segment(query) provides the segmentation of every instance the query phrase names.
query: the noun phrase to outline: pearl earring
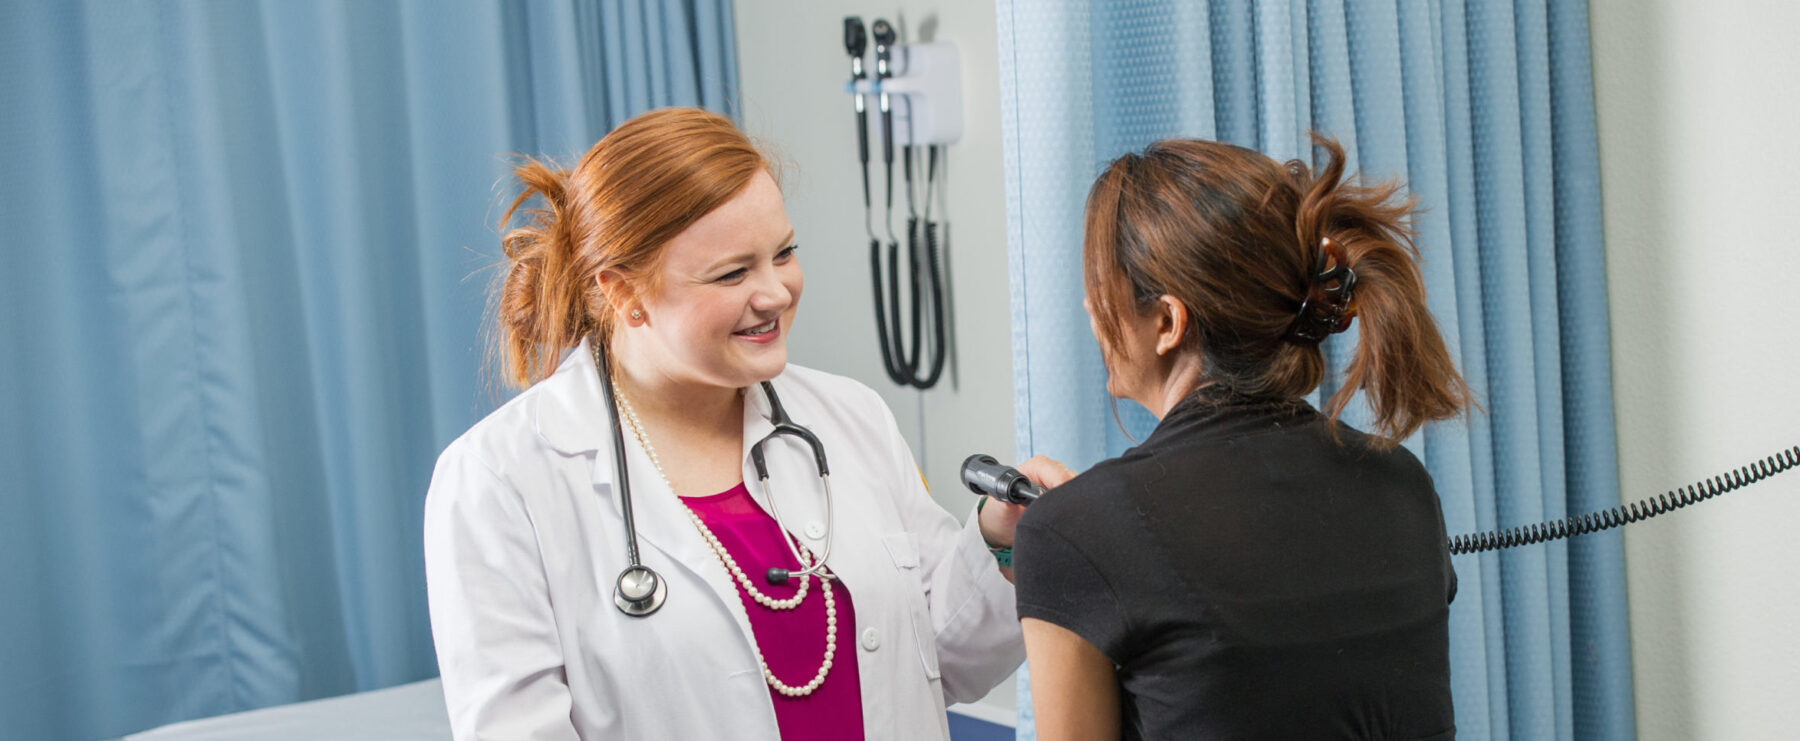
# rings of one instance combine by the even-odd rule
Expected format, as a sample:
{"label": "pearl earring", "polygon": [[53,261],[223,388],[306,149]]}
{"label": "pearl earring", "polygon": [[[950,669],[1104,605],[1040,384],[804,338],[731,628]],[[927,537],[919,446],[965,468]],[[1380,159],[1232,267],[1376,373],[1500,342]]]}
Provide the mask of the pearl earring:
{"label": "pearl earring", "polygon": [[635,320],[637,319],[641,319],[643,315],[641,310],[636,310],[634,309],[631,313],[631,318]]}

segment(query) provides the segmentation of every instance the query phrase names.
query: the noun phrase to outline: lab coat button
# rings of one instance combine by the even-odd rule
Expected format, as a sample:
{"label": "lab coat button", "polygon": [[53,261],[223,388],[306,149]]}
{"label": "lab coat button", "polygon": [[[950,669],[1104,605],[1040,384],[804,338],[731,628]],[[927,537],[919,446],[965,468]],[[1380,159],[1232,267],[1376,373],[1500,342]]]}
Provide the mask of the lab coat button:
{"label": "lab coat button", "polygon": [[867,651],[874,651],[878,649],[880,644],[880,638],[879,631],[875,628],[871,627],[864,630],[861,636],[861,645]]}
{"label": "lab coat button", "polygon": [[816,521],[809,521],[804,528],[804,533],[809,539],[818,540],[822,539],[826,533],[826,527],[822,522]]}

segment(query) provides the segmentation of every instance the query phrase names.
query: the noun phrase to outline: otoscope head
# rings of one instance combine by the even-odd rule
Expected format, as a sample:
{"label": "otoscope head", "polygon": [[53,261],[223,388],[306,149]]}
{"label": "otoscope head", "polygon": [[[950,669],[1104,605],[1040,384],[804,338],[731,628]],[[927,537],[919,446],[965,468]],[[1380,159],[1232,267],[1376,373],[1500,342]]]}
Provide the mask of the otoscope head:
{"label": "otoscope head", "polygon": [[974,494],[987,495],[994,491],[997,480],[996,474],[1000,465],[994,457],[984,454],[975,454],[966,458],[960,469],[961,480]]}
{"label": "otoscope head", "polygon": [[878,47],[888,47],[893,45],[896,37],[894,29],[888,21],[884,19],[877,19],[871,26],[874,40]]}
{"label": "otoscope head", "polygon": [[976,454],[965,459],[961,469],[961,481],[974,493],[993,497],[1005,502],[1021,505],[1028,505],[1042,495],[1042,489],[1016,469],[999,463],[994,457],[984,454]]}
{"label": "otoscope head", "polygon": [[847,16],[844,20],[844,42],[847,53],[852,57],[861,58],[866,51],[867,37],[864,24],[860,16]]}

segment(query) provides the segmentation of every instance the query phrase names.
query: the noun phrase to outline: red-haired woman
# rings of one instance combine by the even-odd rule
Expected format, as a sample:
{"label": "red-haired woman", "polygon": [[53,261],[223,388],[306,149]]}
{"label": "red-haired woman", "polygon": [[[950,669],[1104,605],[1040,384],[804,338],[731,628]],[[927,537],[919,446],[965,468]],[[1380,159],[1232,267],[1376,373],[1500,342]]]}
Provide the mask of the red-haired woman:
{"label": "red-haired woman", "polygon": [[[1058,489],[1031,508],[1017,527],[1014,560],[1039,739],[1448,738],[1454,735],[1449,678],[1447,619],[1455,588],[1434,484],[1418,460],[1396,444],[1427,421],[1459,416],[1471,399],[1429,314],[1409,229],[1411,203],[1396,201],[1397,188],[1344,182],[1344,153],[1335,142],[1319,139],[1329,161],[1320,171],[1214,141],[1167,140],[1113,161],[1090,191],[1084,239],[1086,306],[1107,367],[1109,394],[1141,403],[1161,421],[1144,443],[1075,477],[1039,459],[1026,472]],[[1354,317],[1361,334],[1343,381],[1321,413],[1303,399],[1322,382],[1321,339],[1348,327]],[[1374,413],[1372,434],[1352,429],[1336,417],[1358,389]]]}
{"label": "red-haired woman", "polygon": [[[803,284],[794,233],[767,160],[726,118],[693,109],[666,109],[641,115],[610,132],[567,172],[528,162],[515,172],[526,188],[512,210],[538,195],[544,204],[502,240],[512,265],[496,301],[500,341],[512,381],[527,388],[451,444],[440,456],[426,504],[426,563],[433,630],[451,723],[457,739],[947,739],[945,704],[979,698],[1023,658],[1012,589],[987,543],[1009,541],[1016,510],[993,506],[962,528],[930,499],[890,412],[870,389],[848,379],[787,364],[785,345]],[[828,480],[807,447],[786,436],[768,443],[759,462],[750,452],[784,414],[816,435],[829,459]],[[769,479],[750,473],[766,462]]]}

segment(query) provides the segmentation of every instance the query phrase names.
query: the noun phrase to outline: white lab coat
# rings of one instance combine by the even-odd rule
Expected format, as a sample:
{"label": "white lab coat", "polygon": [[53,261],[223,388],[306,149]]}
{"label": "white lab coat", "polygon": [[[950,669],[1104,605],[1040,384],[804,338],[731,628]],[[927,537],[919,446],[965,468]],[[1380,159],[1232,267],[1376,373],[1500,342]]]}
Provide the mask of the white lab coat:
{"label": "white lab coat", "polygon": [[[778,739],[773,704],[752,649],[752,631],[737,587],[630,434],[625,436],[641,560],[667,580],[667,601],[659,611],[643,619],[623,615],[612,602],[616,577],[627,565],[620,504],[613,482],[612,430],[591,353],[585,342],[553,373],[475,425],[441,454],[427,496],[424,539],[431,620],[450,718],[457,739]],[[976,700],[1013,671],[1024,657],[1012,586],[1000,575],[971,517],[962,528],[930,498],[891,413],[873,391],[852,380],[792,365],[773,381],[791,419],[814,430],[826,449],[835,499],[833,568],[854,596],[855,630],[840,626],[838,652],[856,651],[867,739],[947,739],[945,703]],[[773,494],[787,527],[818,553],[826,515],[823,488],[806,447],[785,436],[765,446]],[[743,469],[750,493],[766,510],[771,493],[756,480],[747,451],[772,429],[765,395],[753,387],[746,392]]]}

